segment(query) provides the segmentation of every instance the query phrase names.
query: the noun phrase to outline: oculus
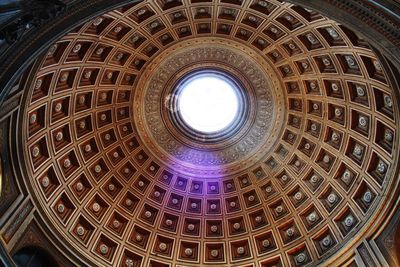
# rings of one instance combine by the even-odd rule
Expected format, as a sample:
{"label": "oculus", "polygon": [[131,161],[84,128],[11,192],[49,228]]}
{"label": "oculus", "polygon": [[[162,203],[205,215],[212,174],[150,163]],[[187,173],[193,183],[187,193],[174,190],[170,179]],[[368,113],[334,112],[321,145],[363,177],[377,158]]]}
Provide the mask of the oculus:
{"label": "oculus", "polygon": [[238,117],[239,103],[237,92],[234,84],[228,79],[216,72],[203,72],[194,74],[184,82],[178,96],[178,110],[183,122],[193,129],[203,133],[209,133],[218,132],[227,128]]}
{"label": "oculus", "polygon": [[176,127],[185,135],[195,140],[209,143],[213,143],[232,136],[238,131],[246,120],[247,106],[247,97],[240,82],[229,73],[218,69],[199,69],[189,72],[176,82],[173,88],[172,93],[173,96],[170,102],[170,115]]}

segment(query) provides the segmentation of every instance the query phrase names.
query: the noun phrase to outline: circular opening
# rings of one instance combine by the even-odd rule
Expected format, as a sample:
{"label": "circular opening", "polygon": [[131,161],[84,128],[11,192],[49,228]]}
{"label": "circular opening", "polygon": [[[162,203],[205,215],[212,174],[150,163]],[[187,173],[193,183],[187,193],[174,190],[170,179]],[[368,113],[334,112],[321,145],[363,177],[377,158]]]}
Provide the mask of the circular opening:
{"label": "circular opening", "polygon": [[205,133],[214,133],[224,130],[232,124],[238,116],[239,110],[239,98],[234,84],[222,75],[215,73],[203,73],[199,74],[195,74],[182,85],[178,98],[178,108],[182,119],[188,126],[197,131]]}
{"label": "circular opening", "polygon": [[165,98],[164,106],[171,121],[176,128],[178,130],[192,141],[196,141],[202,144],[214,144],[231,138],[238,133],[245,123],[249,111],[248,106],[248,97],[241,82],[236,79],[234,75],[223,70],[211,68],[203,68],[194,70],[181,77],[172,87],[172,91],[167,94]]}

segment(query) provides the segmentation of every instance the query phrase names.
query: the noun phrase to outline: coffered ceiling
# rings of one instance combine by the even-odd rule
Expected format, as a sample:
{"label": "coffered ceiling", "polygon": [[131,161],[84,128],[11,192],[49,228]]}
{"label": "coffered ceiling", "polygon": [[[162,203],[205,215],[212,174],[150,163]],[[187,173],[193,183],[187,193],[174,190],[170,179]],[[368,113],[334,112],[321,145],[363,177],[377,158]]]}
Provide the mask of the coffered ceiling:
{"label": "coffered ceiling", "polygon": [[[399,154],[397,127],[399,123],[398,104],[387,72],[367,42],[346,27],[311,10],[280,1],[200,0],[170,1],[158,0],[141,2],[114,10],[84,23],[55,42],[42,58],[26,91],[19,122],[21,153],[17,154],[21,167],[26,168],[29,178],[25,182],[39,209],[41,218],[61,241],[91,265],[110,266],[299,266],[333,262],[349,251],[355,243],[374,229],[374,221],[379,220],[391,202]],[[219,69],[241,82],[246,100],[246,112],[237,131],[210,140],[186,134],[176,126],[168,108],[176,82],[186,74],[200,69]]]}

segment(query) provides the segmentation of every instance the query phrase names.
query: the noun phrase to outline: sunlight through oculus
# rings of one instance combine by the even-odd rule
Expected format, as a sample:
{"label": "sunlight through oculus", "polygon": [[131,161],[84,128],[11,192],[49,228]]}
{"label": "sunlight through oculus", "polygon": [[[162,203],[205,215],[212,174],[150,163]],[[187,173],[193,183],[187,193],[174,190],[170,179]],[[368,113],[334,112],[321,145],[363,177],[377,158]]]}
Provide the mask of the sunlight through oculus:
{"label": "sunlight through oculus", "polygon": [[200,132],[209,133],[217,132],[223,130],[232,124],[238,115],[239,107],[239,101],[237,93],[233,85],[222,76],[215,74],[202,74],[204,75],[194,76],[184,84],[178,98],[178,105],[179,111],[184,122],[193,129]]}

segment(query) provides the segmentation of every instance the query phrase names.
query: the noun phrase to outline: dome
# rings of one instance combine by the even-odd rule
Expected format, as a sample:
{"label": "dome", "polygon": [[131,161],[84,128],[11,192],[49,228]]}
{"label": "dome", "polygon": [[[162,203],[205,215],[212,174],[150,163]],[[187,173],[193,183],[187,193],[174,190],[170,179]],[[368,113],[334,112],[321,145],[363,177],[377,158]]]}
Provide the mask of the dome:
{"label": "dome", "polygon": [[[86,7],[77,7],[75,22],[67,29],[57,33],[47,32],[52,38],[32,55],[28,66],[15,74],[17,79],[4,96],[1,134],[4,147],[2,177],[15,177],[13,185],[0,189],[12,208],[3,208],[8,218],[3,230],[6,250],[25,247],[16,243],[23,230],[40,244],[54,244],[59,265],[118,266],[311,266],[326,265],[359,266],[359,262],[396,265],[396,251],[378,252],[381,241],[394,233],[395,217],[399,177],[399,95],[396,61],[387,57],[372,39],[317,6],[307,7],[277,0],[259,1],[221,0],[157,0],[99,4],[91,11]],[[74,21],[72,8],[64,12]]]}

